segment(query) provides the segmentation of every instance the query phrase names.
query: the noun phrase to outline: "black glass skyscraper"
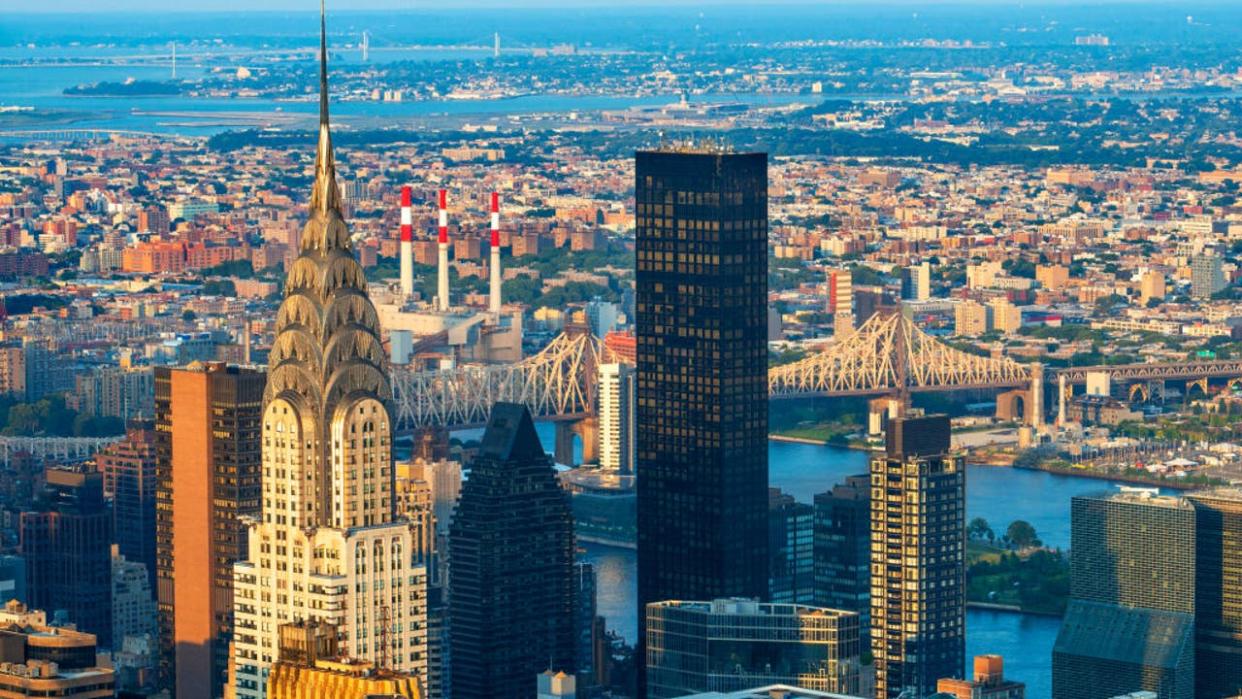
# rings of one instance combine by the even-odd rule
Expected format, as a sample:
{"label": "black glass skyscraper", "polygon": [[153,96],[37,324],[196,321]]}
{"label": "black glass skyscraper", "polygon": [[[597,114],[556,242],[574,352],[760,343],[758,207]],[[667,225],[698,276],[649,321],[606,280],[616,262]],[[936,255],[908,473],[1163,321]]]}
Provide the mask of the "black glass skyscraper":
{"label": "black glass skyscraper", "polygon": [[1242,488],[1231,486],[1190,494],[1189,499],[1196,511],[1196,554],[1195,629],[1197,637],[1196,658],[1196,697],[1211,698],[1232,696],[1242,690]]}
{"label": "black glass skyscraper", "polygon": [[32,511],[21,513],[19,552],[26,561],[29,608],[45,610],[50,617],[57,611],[65,611],[69,622],[76,624],[78,629],[95,635],[101,648],[112,647],[112,577],[111,546],[113,542],[112,515],[103,495],[103,480],[101,474],[79,470],[48,468],[45,473],[45,486]]}
{"label": "black glass skyscraper", "polygon": [[767,593],[767,228],[767,156],[763,153],[732,153],[714,149],[678,149],[638,152],[636,165],[637,281],[637,381],[636,396],[639,619],[648,603],[669,600],[708,600],[728,596],[765,597]]}
{"label": "black glass skyscraper", "polygon": [[814,605],[855,612],[859,614],[862,637],[869,642],[870,622],[870,475],[852,475],[829,491],[814,496],[813,551]]}
{"label": "black glass skyscraper", "polygon": [[568,494],[560,488],[551,461],[543,450],[526,406],[497,402],[462,491],[449,535],[450,590],[449,594],[452,694],[455,699],[527,699],[535,694],[537,675],[546,670],[575,672],[577,606],[575,590],[573,518]]}

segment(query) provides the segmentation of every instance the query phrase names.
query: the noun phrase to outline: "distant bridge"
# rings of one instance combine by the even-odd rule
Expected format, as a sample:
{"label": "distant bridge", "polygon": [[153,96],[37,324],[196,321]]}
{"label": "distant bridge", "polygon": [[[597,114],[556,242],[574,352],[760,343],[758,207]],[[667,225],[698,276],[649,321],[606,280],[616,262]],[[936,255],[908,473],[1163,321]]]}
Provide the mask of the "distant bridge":
{"label": "distant bridge", "polygon": [[918,328],[911,319],[898,312],[876,313],[854,332],[828,345],[823,351],[793,363],[774,367],[769,372],[769,395],[774,398],[820,395],[845,396],[889,393],[992,388],[1025,388],[1043,377],[1039,365],[1019,363],[1007,357],[980,356],[960,350],[938,341]]}
{"label": "distant bridge", "polygon": [[[794,363],[772,368],[769,373],[769,396],[774,399],[822,395],[841,396],[986,388],[1017,389],[1007,401],[1007,411],[1014,400],[1024,400],[1028,419],[1037,421],[1042,400],[1042,366],[976,355],[942,344],[917,328],[911,320],[900,313],[876,314],[851,335],[830,344],[821,352]],[[513,365],[464,366],[448,371],[417,372],[395,366],[392,380],[398,432],[406,432],[432,426],[456,428],[484,426],[495,401],[524,403],[536,418],[575,422],[594,415],[598,364],[623,361],[591,334],[560,335],[545,350]]]}
{"label": "distant bridge", "polygon": [[1197,387],[1205,397],[1209,392],[1209,379],[1228,379],[1226,391],[1242,386],[1242,359],[1236,360],[1197,360],[1167,363],[1144,363],[1072,367],[1056,370],[1051,374],[1056,378],[1058,399],[1057,416],[1058,424],[1064,424],[1068,419],[1067,404],[1072,398],[1074,385],[1085,384],[1090,374],[1107,374],[1111,383],[1130,384],[1128,392],[1131,402],[1139,398],[1143,402],[1149,401],[1153,395],[1151,384],[1162,385],[1164,381],[1185,381],[1187,399],[1191,394],[1191,390]]}
{"label": "distant bridge", "polygon": [[1065,384],[1077,384],[1086,383],[1088,373],[1107,373],[1114,381],[1196,380],[1207,378],[1225,378],[1242,377],[1242,359],[1232,360],[1192,361],[1172,363],[1146,363],[1090,366],[1059,369],[1052,372],[1058,381],[1064,380]]}
{"label": "distant bridge", "polygon": [[601,341],[589,333],[561,334],[539,353],[513,364],[458,367],[448,371],[415,372],[401,367],[394,367],[392,383],[396,408],[395,427],[400,432],[433,426],[462,428],[484,426],[496,401],[524,403],[535,417],[572,421],[595,414],[596,368],[599,364],[619,361]]}
{"label": "distant bridge", "polygon": [[0,130],[0,139],[14,139],[34,141],[97,141],[110,140],[114,137],[137,138],[170,138],[172,134],[112,129],[70,128],[57,129],[11,130]]}
{"label": "distant bridge", "polygon": [[27,453],[39,460],[52,459],[63,461],[79,461],[87,459],[111,444],[119,441],[122,437],[40,437],[0,436],[0,462],[7,468],[14,456],[21,453]]}

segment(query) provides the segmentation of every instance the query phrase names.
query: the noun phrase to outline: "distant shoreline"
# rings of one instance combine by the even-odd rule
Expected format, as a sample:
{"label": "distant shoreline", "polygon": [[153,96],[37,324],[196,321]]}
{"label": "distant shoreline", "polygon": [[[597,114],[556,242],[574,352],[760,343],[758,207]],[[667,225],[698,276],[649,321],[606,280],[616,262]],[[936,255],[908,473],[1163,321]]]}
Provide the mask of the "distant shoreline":
{"label": "distant shoreline", "polygon": [[821,446],[828,446],[828,441],[808,438],[789,436],[776,433],[771,433],[767,436],[769,441],[793,443]]}
{"label": "distant shoreline", "polygon": [[1030,610],[1024,609],[1017,605],[1013,605],[996,603],[975,601],[966,601],[967,608],[989,611],[1005,612],[1054,618],[1062,618],[1063,615],[1050,612]]}
{"label": "distant shoreline", "polygon": [[1050,467],[1041,465],[1036,467],[1010,466],[1000,466],[1011,468],[1040,471],[1065,476],[1098,480],[1115,481],[1138,485],[1165,488],[1172,490],[1185,491],[1211,487],[1211,484],[1187,483],[1156,478],[1146,478],[1122,474],[1102,474],[1083,469]]}

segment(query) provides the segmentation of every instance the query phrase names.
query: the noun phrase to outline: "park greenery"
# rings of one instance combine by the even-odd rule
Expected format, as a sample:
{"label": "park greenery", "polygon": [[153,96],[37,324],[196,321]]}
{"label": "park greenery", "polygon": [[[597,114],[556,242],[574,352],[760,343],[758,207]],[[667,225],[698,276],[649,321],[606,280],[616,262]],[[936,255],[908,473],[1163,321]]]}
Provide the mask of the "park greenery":
{"label": "park greenery", "polygon": [[967,601],[1014,606],[1027,612],[1058,615],[1063,614],[1069,594],[1069,561],[1061,551],[1044,548],[1033,525],[1023,520],[1016,520],[1008,525],[1003,534],[998,535],[984,518],[973,518],[967,526]]}
{"label": "park greenery", "polygon": [[118,435],[124,432],[124,421],[116,417],[98,417],[79,412],[67,406],[64,395],[54,394],[33,402],[23,402],[7,397],[0,399],[0,435],[13,436],[96,437]]}

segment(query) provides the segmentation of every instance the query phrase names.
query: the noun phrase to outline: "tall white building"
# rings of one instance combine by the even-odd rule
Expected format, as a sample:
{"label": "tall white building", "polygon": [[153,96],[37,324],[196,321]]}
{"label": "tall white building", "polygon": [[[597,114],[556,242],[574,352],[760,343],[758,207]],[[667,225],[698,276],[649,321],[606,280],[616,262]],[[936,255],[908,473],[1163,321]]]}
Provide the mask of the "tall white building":
{"label": "tall white building", "polygon": [[599,365],[598,401],[599,437],[599,465],[602,470],[622,474],[632,474],[635,445],[634,417],[635,405],[635,385],[634,368],[628,364],[610,363]]}
{"label": "tall white building", "polygon": [[931,286],[930,263],[925,261],[916,265],[912,265],[902,269],[901,284],[901,296],[902,300],[921,301],[928,300],[931,296]]}
{"label": "tall white building", "polygon": [[591,332],[598,337],[603,337],[616,329],[620,318],[620,311],[616,304],[596,298],[586,304],[585,313]]}
{"label": "tall white building", "polygon": [[234,564],[234,664],[231,681],[238,699],[264,699],[271,665],[278,659],[278,626],[305,620],[321,620],[336,626],[344,656],[426,677],[426,569],[414,563],[415,542],[408,522],[396,518],[388,369],[375,308],[368,297],[364,272],[354,257],[336,180],[327,109],[326,38],[321,37],[320,127],[309,219],[304,229],[300,254],[289,269],[285,298],[276,317],[277,336],[269,356],[269,374],[263,402],[261,518],[250,523],[248,560]]}
{"label": "tall white building", "polygon": [[846,335],[853,332],[855,323],[853,303],[852,275],[850,269],[834,269],[827,272],[827,293],[828,297],[827,312],[834,314],[834,334],[838,336]]}
{"label": "tall white building", "polygon": [[154,640],[157,634],[157,607],[145,564],[126,560],[114,544],[112,560],[112,606],[113,610],[112,641],[114,649],[121,649],[127,637],[139,637],[146,636]]}

